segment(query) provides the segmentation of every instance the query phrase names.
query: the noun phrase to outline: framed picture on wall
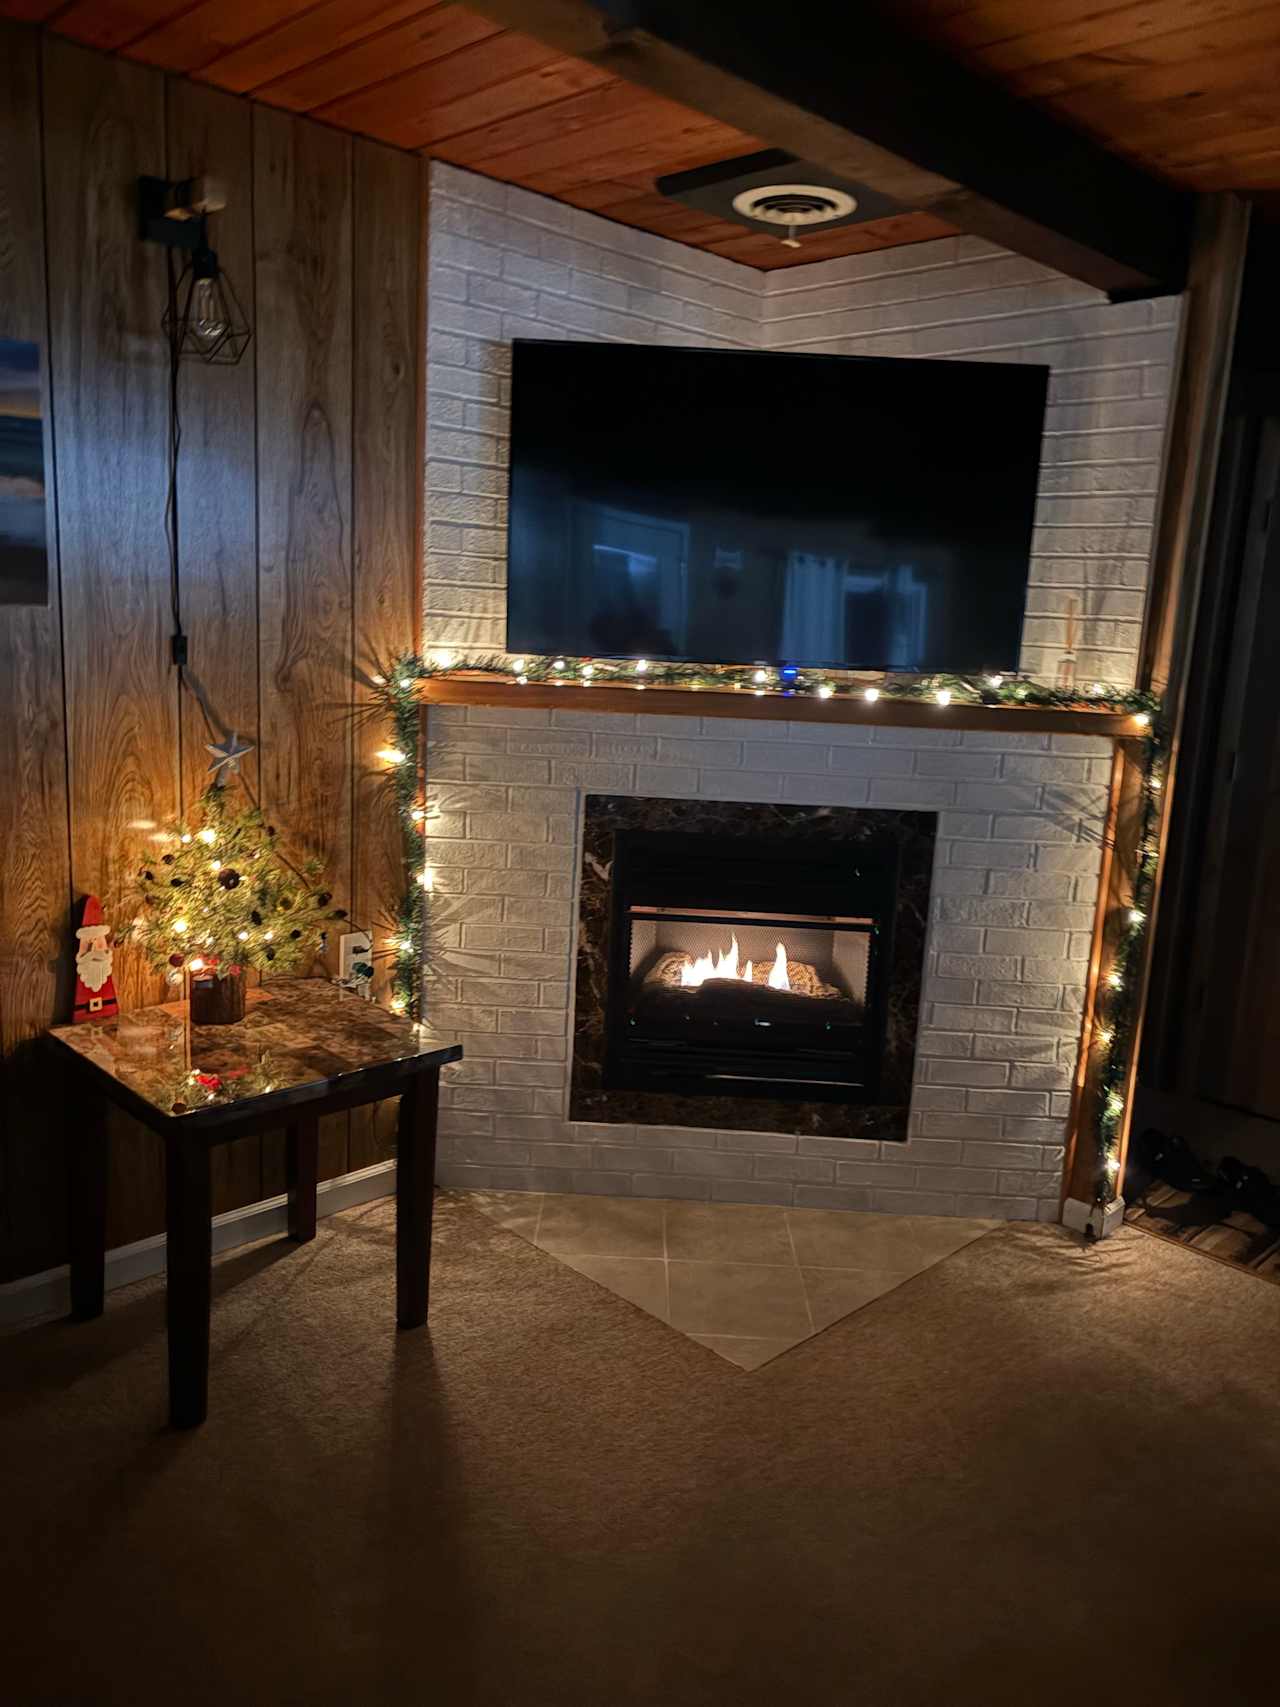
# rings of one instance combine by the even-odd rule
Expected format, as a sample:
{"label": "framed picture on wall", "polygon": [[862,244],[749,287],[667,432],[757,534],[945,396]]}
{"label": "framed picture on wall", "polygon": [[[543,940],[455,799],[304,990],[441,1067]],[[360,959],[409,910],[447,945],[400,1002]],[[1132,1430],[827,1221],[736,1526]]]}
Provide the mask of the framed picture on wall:
{"label": "framed picture on wall", "polygon": [[0,605],[45,606],[48,602],[48,567],[43,429],[39,346],[30,342],[0,338]]}

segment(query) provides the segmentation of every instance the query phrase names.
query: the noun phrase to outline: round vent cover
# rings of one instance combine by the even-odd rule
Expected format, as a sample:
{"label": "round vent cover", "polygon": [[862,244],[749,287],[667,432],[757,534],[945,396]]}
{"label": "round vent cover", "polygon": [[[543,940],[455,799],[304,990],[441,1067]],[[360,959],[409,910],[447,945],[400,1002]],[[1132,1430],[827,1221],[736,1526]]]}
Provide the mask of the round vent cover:
{"label": "round vent cover", "polygon": [[751,187],[734,196],[732,206],[739,214],[764,223],[792,228],[818,225],[848,217],[858,206],[856,198],[841,190],[820,185],[776,183]]}

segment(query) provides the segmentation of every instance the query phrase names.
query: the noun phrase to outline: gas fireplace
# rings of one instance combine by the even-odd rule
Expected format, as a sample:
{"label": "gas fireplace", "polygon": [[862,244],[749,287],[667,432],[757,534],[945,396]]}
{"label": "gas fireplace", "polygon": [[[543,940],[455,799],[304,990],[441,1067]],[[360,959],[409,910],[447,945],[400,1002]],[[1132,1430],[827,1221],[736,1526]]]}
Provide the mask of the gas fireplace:
{"label": "gas fireplace", "polygon": [[933,814],[588,796],[586,807],[571,1115],[576,1119],[904,1137],[913,1056],[934,830]]}
{"label": "gas fireplace", "polygon": [[678,832],[620,832],[614,848],[612,955],[608,992],[605,1085],[706,1095],[873,1100],[878,1089],[884,958],[892,925],[893,862],[878,853],[852,858],[821,840],[692,837]]}

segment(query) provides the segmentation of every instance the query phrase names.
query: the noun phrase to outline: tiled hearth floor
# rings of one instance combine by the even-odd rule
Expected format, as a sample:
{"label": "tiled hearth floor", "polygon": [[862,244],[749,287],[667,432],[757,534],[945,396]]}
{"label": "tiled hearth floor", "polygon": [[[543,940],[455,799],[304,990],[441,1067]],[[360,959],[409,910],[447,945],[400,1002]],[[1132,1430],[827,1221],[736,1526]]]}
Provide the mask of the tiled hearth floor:
{"label": "tiled hearth floor", "polygon": [[501,1225],[744,1370],[752,1370],[864,1306],[1003,1223],[989,1220],[880,1214],[493,1191],[460,1193]]}

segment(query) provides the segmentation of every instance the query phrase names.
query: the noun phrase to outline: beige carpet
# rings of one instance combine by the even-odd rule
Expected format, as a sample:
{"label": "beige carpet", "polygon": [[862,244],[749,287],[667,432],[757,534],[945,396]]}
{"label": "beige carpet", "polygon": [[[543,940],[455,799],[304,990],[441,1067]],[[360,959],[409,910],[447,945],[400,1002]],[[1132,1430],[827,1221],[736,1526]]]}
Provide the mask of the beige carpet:
{"label": "beige carpet", "polygon": [[305,1251],[274,1243],[218,1264],[211,1423],[186,1437],[163,1433],[163,1291],[150,1281],[113,1296],[101,1323],[39,1327],[1,1341],[0,1542],[4,1699],[17,1707],[199,1704],[629,1704],[914,1707],[918,1704],[1263,1703],[1275,1700],[1280,1551],[1280,1290],[1130,1231],[1090,1251],[1056,1228],[1013,1226],[980,1240],[747,1377],[459,1201],[441,1201],[431,1333],[392,1331],[392,1218],[385,1204],[332,1217]]}

